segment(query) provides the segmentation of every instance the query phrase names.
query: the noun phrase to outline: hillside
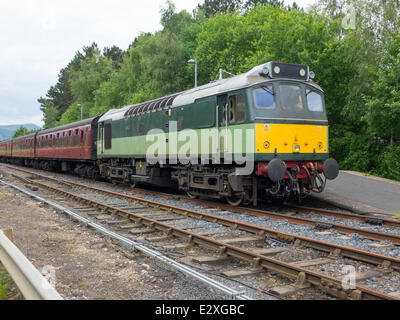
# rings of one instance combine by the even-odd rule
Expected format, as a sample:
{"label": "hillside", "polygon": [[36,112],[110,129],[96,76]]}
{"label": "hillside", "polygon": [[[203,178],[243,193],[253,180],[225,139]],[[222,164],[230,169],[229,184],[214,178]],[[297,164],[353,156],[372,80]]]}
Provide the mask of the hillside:
{"label": "hillside", "polygon": [[[5,126],[0,126],[0,140],[5,140],[11,138],[21,125],[3,125]],[[22,124],[22,126],[23,126],[29,130],[38,129],[40,129],[40,127],[34,124]]]}

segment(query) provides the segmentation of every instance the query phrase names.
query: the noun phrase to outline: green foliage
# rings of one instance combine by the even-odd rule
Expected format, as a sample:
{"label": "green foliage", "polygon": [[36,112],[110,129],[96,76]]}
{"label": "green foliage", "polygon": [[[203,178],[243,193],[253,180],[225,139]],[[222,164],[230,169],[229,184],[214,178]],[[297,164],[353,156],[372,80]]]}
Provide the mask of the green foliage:
{"label": "green foliage", "polygon": [[12,138],[16,138],[27,135],[34,133],[40,130],[30,130],[22,126],[21,125],[14,134]]}
{"label": "green foliage", "polygon": [[22,296],[18,290],[12,279],[5,268],[0,264],[0,301],[11,300],[23,300]]}
{"label": "green foliage", "polygon": [[194,22],[194,18],[186,11],[182,11],[176,14],[176,7],[171,1],[167,1],[167,7],[161,10],[162,17],[161,18],[161,23],[164,28],[164,31],[167,31],[177,35],[181,33],[187,26]]}
{"label": "green foliage", "polygon": [[371,85],[370,94],[366,99],[366,110],[363,119],[368,123],[371,133],[383,140],[384,143],[392,145],[397,142],[400,142],[400,54],[400,35],[394,35],[389,45],[386,56],[385,54],[380,65],[375,72],[376,81]]}
{"label": "green foliage", "polygon": [[205,0],[203,4],[202,5],[198,5],[198,8],[204,12],[205,16],[205,17],[209,18],[219,13],[223,13],[232,12],[237,10],[241,8],[243,4],[243,0]]}

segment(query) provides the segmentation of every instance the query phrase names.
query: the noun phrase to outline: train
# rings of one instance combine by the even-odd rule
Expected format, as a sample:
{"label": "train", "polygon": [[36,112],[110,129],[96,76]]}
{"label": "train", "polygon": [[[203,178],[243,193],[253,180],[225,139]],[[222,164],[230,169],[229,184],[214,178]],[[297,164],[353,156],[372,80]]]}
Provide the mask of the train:
{"label": "train", "polygon": [[260,200],[284,201],[290,199],[301,201],[313,192],[320,193],[324,191],[327,181],[336,179],[339,174],[339,166],[336,160],[329,157],[329,126],[323,89],[314,82],[315,74],[305,65],[274,62],[269,62],[252,68],[249,72],[226,79],[222,79],[182,92],[118,109],[114,109],[98,116],[14,139],[0,142],[0,161],[51,171],[72,172],[77,175],[94,179],[102,179],[135,187],[139,185],[154,185],[183,191],[191,198],[203,197],[226,200],[232,206],[247,204],[256,206]]}

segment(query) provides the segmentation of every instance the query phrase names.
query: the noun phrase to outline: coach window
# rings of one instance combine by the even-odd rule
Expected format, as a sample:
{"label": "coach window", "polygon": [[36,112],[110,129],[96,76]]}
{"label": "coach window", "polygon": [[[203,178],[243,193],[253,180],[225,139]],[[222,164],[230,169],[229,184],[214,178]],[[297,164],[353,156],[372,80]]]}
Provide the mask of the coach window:
{"label": "coach window", "polygon": [[59,148],[60,144],[59,141],[60,143],[60,135],[61,134],[57,133],[56,144],[56,148]]}
{"label": "coach window", "polygon": [[107,123],[109,124],[105,124],[105,149],[111,149],[112,147],[112,127],[111,123]]}
{"label": "coach window", "polygon": [[74,146],[78,146],[79,144],[79,131],[77,128],[75,131],[74,137],[73,141],[74,139]]}
{"label": "coach window", "polygon": [[87,146],[88,146],[88,128],[86,128],[85,133],[85,141],[84,145]]}
{"label": "coach window", "polygon": [[53,135],[50,135],[49,142],[49,147],[51,148],[53,145]]}
{"label": "coach window", "polygon": [[68,133],[68,139],[67,137],[68,143],[69,148],[72,144],[72,131],[71,129]]}
{"label": "coach window", "polygon": [[81,129],[80,134],[80,145],[84,145],[84,131],[85,130]]}

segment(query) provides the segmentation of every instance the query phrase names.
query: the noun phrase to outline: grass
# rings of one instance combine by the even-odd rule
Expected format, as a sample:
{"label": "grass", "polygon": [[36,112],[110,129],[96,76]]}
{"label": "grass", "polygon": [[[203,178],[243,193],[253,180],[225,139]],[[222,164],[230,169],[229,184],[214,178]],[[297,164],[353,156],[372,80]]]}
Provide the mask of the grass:
{"label": "grass", "polygon": [[21,297],[6,269],[0,264],[0,301],[3,300],[19,300],[22,298]]}

